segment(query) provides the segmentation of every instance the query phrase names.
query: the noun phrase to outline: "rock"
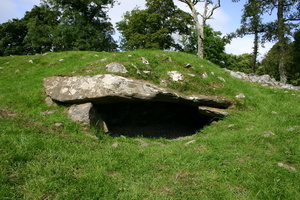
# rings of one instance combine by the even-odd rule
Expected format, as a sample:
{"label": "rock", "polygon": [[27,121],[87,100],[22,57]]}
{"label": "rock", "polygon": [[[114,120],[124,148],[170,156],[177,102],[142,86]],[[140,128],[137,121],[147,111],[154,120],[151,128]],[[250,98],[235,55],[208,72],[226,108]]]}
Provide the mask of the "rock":
{"label": "rock", "polygon": [[62,123],[55,123],[55,125],[57,128],[61,128],[65,125]]}
{"label": "rock", "polygon": [[160,81],[160,85],[165,86],[169,85],[168,84],[167,80],[163,79],[161,80]]}
{"label": "rock", "polygon": [[29,60],[29,63],[33,63],[33,61],[31,60]]}
{"label": "rock", "polygon": [[109,60],[108,59],[108,58],[104,58],[99,61],[102,62]]}
{"label": "rock", "polygon": [[44,88],[47,95],[56,101],[67,103],[77,103],[77,104],[90,102],[94,104],[113,103],[134,101],[162,102],[177,103],[195,106],[206,106],[218,108],[227,108],[232,104],[229,100],[215,96],[193,95],[188,96],[180,95],[170,90],[163,88],[142,80],[136,80],[111,74],[100,74],[102,75],[90,76],[57,76],[49,77],[44,79]]}
{"label": "rock", "polygon": [[41,112],[41,114],[48,115],[52,114],[56,112],[55,110],[46,110],[45,112]]}
{"label": "rock", "polygon": [[0,70],[3,70],[4,68],[5,67],[0,67]]}
{"label": "rock", "polygon": [[296,168],[286,164],[282,162],[279,162],[278,165],[280,167],[282,167],[292,171],[296,171]]}
{"label": "rock", "polygon": [[188,73],[189,76],[194,77],[197,75]]}
{"label": "rock", "polygon": [[114,147],[118,147],[119,145],[119,143],[117,142],[114,143],[110,146]]}
{"label": "rock", "polygon": [[242,93],[239,94],[234,97],[241,99],[239,98],[245,98],[246,96]]}
{"label": "rock", "polygon": [[175,71],[168,71],[167,73],[170,77],[170,79],[171,77],[173,81],[178,82],[183,82],[185,79],[183,75],[184,74],[179,73],[181,72]]}
{"label": "rock", "polygon": [[130,64],[137,70],[136,73],[140,75],[141,75],[141,73],[137,66],[134,65],[134,64]]}
{"label": "rock", "polygon": [[105,122],[104,122],[98,114],[97,110],[95,109],[91,103],[86,103],[84,104],[76,105],[72,105],[69,109],[68,114],[69,116],[73,121],[81,123],[83,125],[95,126],[101,129],[103,129],[104,132],[108,132],[108,129]]}
{"label": "rock", "polygon": [[196,140],[192,140],[188,142],[183,145],[187,146],[191,144],[196,142]]}
{"label": "rock", "polygon": [[145,70],[142,72],[147,75],[151,75],[151,71]]}
{"label": "rock", "polygon": [[222,77],[218,77],[218,79],[224,82],[226,82],[226,80]]}
{"label": "rock", "polygon": [[169,62],[173,62],[172,58],[170,57],[168,57],[167,60]]}
{"label": "rock", "polygon": [[46,97],[45,100],[46,105],[51,106],[55,103],[53,101],[50,97]]}
{"label": "rock", "polygon": [[19,73],[20,71],[18,68],[16,71],[15,69],[15,73]]}
{"label": "rock", "polygon": [[142,57],[142,62],[147,65],[149,65],[150,64],[148,60],[146,58]]}
{"label": "rock", "polygon": [[264,133],[267,133],[262,136],[264,137],[268,137],[276,135],[271,131],[268,131]]}
{"label": "rock", "polygon": [[184,68],[189,68],[194,67],[192,65],[188,63]]}
{"label": "rock", "polygon": [[278,82],[273,78],[270,77],[270,75],[262,75],[260,76],[256,75],[252,75],[241,72],[236,72],[226,69],[225,70],[231,73],[230,74],[230,75],[236,78],[251,82],[255,82],[259,83],[263,86],[271,85],[277,88],[287,89],[296,90],[300,90],[300,86],[294,86],[289,84],[285,84]]}
{"label": "rock", "polygon": [[204,78],[208,78],[208,74],[205,72],[203,73],[202,73],[201,77]]}
{"label": "rock", "polygon": [[65,59],[59,59],[59,62],[61,62]]}
{"label": "rock", "polygon": [[213,108],[209,107],[202,107],[204,106],[200,107],[202,106],[198,107],[199,111],[200,114],[213,117],[223,118],[229,114],[222,109]]}
{"label": "rock", "polygon": [[113,62],[107,65],[106,66],[106,70],[109,72],[124,73],[124,74],[128,72],[124,65],[123,65],[119,63]]}
{"label": "rock", "polygon": [[150,145],[146,142],[140,139],[135,139],[136,141],[140,142],[142,146],[147,146]]}

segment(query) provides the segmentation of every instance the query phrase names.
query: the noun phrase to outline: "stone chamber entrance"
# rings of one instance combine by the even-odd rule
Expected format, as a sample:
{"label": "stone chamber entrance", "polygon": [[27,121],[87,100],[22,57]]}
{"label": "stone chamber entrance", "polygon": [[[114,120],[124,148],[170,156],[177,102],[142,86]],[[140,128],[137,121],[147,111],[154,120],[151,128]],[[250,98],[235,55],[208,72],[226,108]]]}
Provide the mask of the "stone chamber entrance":
{"label": "stone chamber entrance", "polygon": [[174,103],[152,102],[123,102],[121,103],[94,105],[101,118],[105,121],[109,131],[112,136],[118,136],[123,135],[129,137],[133,137],[140,136],[152,138],[163,138],[172,139],[180,137],[192,135],[205,126],[209,125],[211,122],[219,120],[221,118],[212,117],[200,114],[197,106],[193,106]]}

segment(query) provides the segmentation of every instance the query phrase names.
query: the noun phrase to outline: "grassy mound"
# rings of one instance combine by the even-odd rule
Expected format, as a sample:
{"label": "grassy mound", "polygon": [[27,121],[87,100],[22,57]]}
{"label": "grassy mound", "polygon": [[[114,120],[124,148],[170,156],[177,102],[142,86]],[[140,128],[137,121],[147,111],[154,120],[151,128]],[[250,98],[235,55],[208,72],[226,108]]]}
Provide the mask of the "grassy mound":
{"label": "grassy mound", "polygon": [[[229,73],[209,62],[188,54],[160,51],[135,51],[121,53],[77,52],[49,53],[45,55],[0,57],[0,170],[0,199],[15,199],[19,198],[30,199],[300,199],[300,161],[299,157],[300,149],[300,91],[271,89],[230,77]],[[55,75],[93,75],[106,72],[105,65],[111,62],[119,62],[126,66],[129,73],[124,76],[140,79],[144,79],[157,84],[163,79],[169,80],[167,71],[180,71],[187,80],[181,84],[170,81],[168,87],[184,94],[201,94],[222,96],[236,102],[228,111],[232,114],[223,120],[206,127],[193,136],[175,140],[144,138],[113,137],[88,128],[82,127],[68,119],[64,106],[46,106],[44,100],[46,96],[43,91],[43,78]],[[247,97],[243,99],[234,98],[241,92]],[[140,57],[145,57],[151,64],[143,64]],[[151,71],[151,75],[143,74],[143,70]],[[193,68],[184,68],[189,63]],[[201,77],[205,72],[209,78]],[[136,74],[137,68],[142,74]]]}

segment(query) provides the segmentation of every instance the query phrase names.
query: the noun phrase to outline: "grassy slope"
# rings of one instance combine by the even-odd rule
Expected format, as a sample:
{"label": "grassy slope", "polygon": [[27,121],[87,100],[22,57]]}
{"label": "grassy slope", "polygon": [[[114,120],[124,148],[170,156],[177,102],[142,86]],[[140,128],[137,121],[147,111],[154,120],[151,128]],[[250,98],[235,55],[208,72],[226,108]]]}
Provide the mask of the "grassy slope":
{"label": "grassy slope", "polygon": [[[123,53],[78,52],[50,53],[46,55],[1,57],[0,64],[0,85],[0,199],[14,199],[18,198],[31,199],[300,199],[300,161],[299,157],[300,153],[300,92],[265,88],[257,85],[237,80],[215,65],[191,55],[179,53],[158,51],[136,51]],[[130,72],[126,76],[145,79],[158,84],[160,78],[167,78],[166,70],[178,70],[185,74],[188,81],[182,84],[174,83],[169,87],[185,94],[195,93],[224,96],[236,102],[229,112],[233,113],[224,120],[205,128],[191,137],[179,140],[141,138],[150,144],[144,147],[133,138],[121,137],[114,138],[89,129],[85,129],[68,119],[63,106],[47,107],[44,102],[43,77],[61,74],[68,75],[76,74],[89,75],[105,72],[105,65],[113,61],[122,62]],[[152,70],[152,76],[137,75],[132,63],[141,70]],[[235,94],[244,93],[247,97],[242,100],[235,99]],[[140,57],[146,57],[150,62],[149,66],[141,63]],[[204,71],[210,76],[206,79],[199,78]],[[182,68],[188,63],[192,64],[194,69]],[[286,168],[278,166],[279,161],[289,166]],[[55,127],[56,122],[62,122],[64,127]],[[43,114],[48,110],[56,110],[53,114]],[[219,80],[218,75],[226,79],[225,83]],[[192,140],[197,141],[186,146],[185,143]],[[196,77],[187,76],[187,73],[194,73]],[[173,62],[167,62],[168,57],[172,58]],[[270,137],[263,137],[271,131]],[[92,135],[97,135],[99,139],[94,139]],[[111,145],[118,142],[117,148]],[[104,58],[109,58],[105,61],[99,61]],[[295,167],[296,171],[287,168]]]}

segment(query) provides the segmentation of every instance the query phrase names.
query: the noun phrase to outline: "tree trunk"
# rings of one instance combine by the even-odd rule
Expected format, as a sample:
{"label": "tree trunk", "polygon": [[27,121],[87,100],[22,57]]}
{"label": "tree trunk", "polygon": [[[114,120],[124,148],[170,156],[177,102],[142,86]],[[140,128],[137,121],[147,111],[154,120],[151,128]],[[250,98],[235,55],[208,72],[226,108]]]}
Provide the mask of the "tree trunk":
{"label": "tree trunk", "polygon": [[204,24],[201,25],[199,22],[197,10],[195,9],[195,5],[189,0],[187,2],[189,7],[192,12],[192,16],[194,20],[195,24],[195,26],[197,33],[197,41],[198,47],[197,56],[200,56],[198,57],[203,58],[204,56]]}
{"label": "tree trunk", "polygon": [[258,54],[258,39],[259,41],[258,31],[255,31],[254,36],[254,45],[253,49],[254,49],[253,53],[253,57],[252,70],[253,75],[256,71],[257,56]]}
{"label": "tree trunk", "polygon": [[286,44],[285,46],[285,30],[283,15],[284,4],[284,0],[278,0],[278,9],[277,13],[278,27],[278,35],[280,52],[279,59],[279,66],[280,82],[285,83],[287,82],[287,80],[285,64],[284,56]]}

